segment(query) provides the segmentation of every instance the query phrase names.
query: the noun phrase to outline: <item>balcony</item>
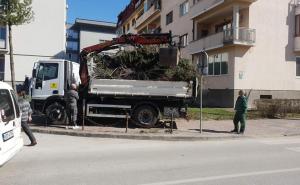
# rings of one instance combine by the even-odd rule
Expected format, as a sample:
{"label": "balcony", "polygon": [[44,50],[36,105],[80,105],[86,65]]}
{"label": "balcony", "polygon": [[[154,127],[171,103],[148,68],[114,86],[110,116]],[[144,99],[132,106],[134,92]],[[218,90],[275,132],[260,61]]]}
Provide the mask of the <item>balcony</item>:
{"label": "balcony", "polygon": [[192,18],[194,18],[198,16],[215,7],[223,3],[224,3],[225,0],[203,0],[198,2],[191,8],[190,16],[191,14]]}
{"label": "balcony", "polygon": [[224,31],[224,44],[244,45],[248,46],[252,46],[255,44],[256,38],[256,31],[255,29],[243,28],[240,28],[236,29],[229,29]]}
{"label": "balcony", "polygon": [[153,5],[149,10],[144,13],[141,17],[136,20],[136,28],[139,28],[144,23],[154,17],[160,13],[160,6],[158,5]]}
{"label": "balcony", "polygon": [[249,47],[254,46],[256,39],[256,31],[255,29],[243,28],[239,28],[237,29],[231,29],[225,30],[222,32],[211,35],[191,42],[188,47],[190,54],[194,54],[204,50],[208,51],[209,50],[220,48],[227,46],[235,45],[236,46],[247,46]]}
{"label": "balcony", "polygon": [[236,3],[240,4],[241,7],[245,6],[249,6],[249,5],[258,0],[202,0],[198,2],[191,7],[190,16],[191,14],[191,19],[193,19],[197,17],[202,15],[207,12],[211,12],[213,14],[217,12],[215,11],[209,11],[211,10],[212,10],[222,5],[223,7],[227,7],[227,5],[236,4]]}

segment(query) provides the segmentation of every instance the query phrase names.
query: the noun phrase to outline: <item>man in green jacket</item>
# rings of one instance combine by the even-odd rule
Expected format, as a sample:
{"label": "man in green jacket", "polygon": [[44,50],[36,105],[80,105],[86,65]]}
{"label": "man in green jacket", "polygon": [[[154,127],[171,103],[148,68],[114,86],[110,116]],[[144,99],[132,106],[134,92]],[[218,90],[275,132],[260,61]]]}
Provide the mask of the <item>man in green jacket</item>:
{"label": "man in green jacket", "polygon": [[[240,134],[244,134],[246,121],[247,103],[247,99],[243,90],[240,90],[239,92],[239,96],[236,101],[235,106],[235,111],[236,111],[233,122],[234,122],[234,130],[230,131],[232,132]],[[239,121],[241,124],[240,130],[239,127]]]}

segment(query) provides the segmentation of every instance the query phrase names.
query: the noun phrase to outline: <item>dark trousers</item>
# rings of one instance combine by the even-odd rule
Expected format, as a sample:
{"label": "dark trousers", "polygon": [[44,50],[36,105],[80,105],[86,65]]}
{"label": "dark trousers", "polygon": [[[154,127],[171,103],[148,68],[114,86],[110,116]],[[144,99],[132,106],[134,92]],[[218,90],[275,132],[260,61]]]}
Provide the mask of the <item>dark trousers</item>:
{"label": "dark trousers", "polygon": [[29,127],[30,126],[26,123],[28,122],[23,122],[22,120],[21,124],[22,128],[26,134],[29,138],[31,142],[31,143],[35,143],[36,141],[36,139],[33,134]]}
{"label": "dark trousers", "polygon": [[68,119],[68,123],[66,124],[71,125],[72,125],[76,126],[77,124],[77,113],[78,115],[77,106],[76,108],[71,106],[68,106],[67,109],[66,113],[67,112]]}
{"label": "dark trousers", "polygon": [[[234,121],[234,130],[238,132],[243,132],[245,131],[246,119],[246,114],[244,113],[236,112],[234,118],[233,123]],[[239,128],[239,121],[241,126],[239,131]]]}

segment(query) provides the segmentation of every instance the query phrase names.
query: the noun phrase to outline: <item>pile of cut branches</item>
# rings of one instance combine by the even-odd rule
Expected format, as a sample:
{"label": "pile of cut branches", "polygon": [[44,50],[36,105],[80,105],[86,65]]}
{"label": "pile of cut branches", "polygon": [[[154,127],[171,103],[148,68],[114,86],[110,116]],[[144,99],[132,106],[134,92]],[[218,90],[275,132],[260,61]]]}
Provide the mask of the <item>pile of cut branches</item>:
{"label": "pile of cut branches", "polygon": [[164,66],[160,65],[159,60],[159,54],[156,49],[150,48],[138,48],[132,51],[121,51],[116,54],[117,55],[111,56],[103,54],[93,56],[94,65],[92,78],[109,79],[116,79],[139,80],[153,80],[176,81],[188,81],[193,80],[196,76],[196,71],[194,67],[189,60],[181,59],[179,63],[176,67]]}

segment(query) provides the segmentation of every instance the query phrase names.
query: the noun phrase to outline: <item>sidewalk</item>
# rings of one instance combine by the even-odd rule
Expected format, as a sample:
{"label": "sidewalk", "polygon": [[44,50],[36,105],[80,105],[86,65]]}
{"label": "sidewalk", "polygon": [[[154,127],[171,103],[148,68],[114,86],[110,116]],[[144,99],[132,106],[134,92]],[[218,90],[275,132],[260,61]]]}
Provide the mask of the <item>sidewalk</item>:
{"label": "sidewalk", "polygon": [[116,127],[86,126],[84,130],[80,129],[77,130],[67,129],[63,126],[49,126],[32,124],[31,127],[34,132],[54,134],[87,137],[117,138],[127,139],[154,140],[212,140],[225,139],[248,138],[271,137],[293,136],[300,135],[300,120],[284,120],[276,119],[248,120],[245,135],[239,135],[228,132],[233,129],[233,124],[231,120],[213,121],[203,121],[203,131],[201,135],[199,132],[199,120],[192,120],[188,121],[180,119],[176,121],[178,129],[173,131],[173,134],[168,133],[169,129],[159,128],[148,129],[138,128],[129,128],[127,133],[125,133],[125,127]]}

